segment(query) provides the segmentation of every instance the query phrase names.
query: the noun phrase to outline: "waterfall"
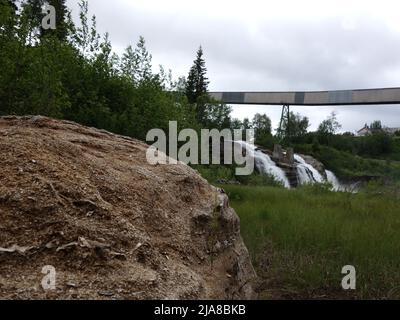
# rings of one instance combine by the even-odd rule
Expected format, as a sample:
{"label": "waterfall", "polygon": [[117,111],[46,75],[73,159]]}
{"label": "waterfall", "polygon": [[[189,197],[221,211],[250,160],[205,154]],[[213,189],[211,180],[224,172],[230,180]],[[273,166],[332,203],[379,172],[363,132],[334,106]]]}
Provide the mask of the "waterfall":
{"label": "waterfall", "polygon": [[254,154],[255,160],[255,164],[257,167],[262,173],[271,175],[277,180],[283,183],[286,188],[290,188],[289,180],[288,179],[285,174],[283,170],[276,165],[274,161],[272,161],[270,157],[266,154],[260,151],[256,150]]}
{"label": "waterfall", "polygon": [[[254,162],[255,166],[261,174],[270,175],[277,181],[282,183],[286,188],[290,188],[289,180],[284,171],[271,159],[269,155],[259,150],[257,150],[255,146],[244,141],[226,141],[226,142],[239,144],[250,156],[254,158]],[[295,153],[294,157],[298,179],[300,185],[310,183],[323,183],[328,182],[333,185],[332,191],[348,191],[348,188],[340,183],[338,179],[332,171],[325,170],[326,178],[315,168],[299,155]]]}
{"label": "waterfall", "polygon": [[335,191],[339,191],[343,189],[341,184],[340,183],[338,179],[333,172],[329,171],[330,170],[325,170],[327,177],[327,181],[332,184],[334,192]]}
{"label": "waterfall", "polygon": [[309,183],[315,183],[313,182],[323,183],[325,180],[323,176],[311,165],[307,163],[306,162],[300,155],[296,154],[294,156],[295,160],[297,163],[297,169],[298,175],[300,182],[300,184]]}
{"label": "waterfall", "polygon": [[298,165],[296,169],[297,169],[298,179],[299,177],[299,183],[302,184],[310,183],[314,183],[315,181],[313,177],[312,173],[309,169],[304,166],[302,166]]}
{"label": "waterfall", "polygon": [[256,150],[255,146],[247,143],[243,141],[234,141],[235,143],[239,143],[254,159],[254,163],[256,167],[262,174],[271,175],[274,179],[283,184],[286,188],[290,188],[290,184],[288,179],[284,171],[276,165],[276,164],[268,155],[264,153],[259,150]]}
{"label": "waterfall", "polygon": [[358,192],[360,188],[360,182],[356,182],[344,184],[340,182],[334,173],[326,169],[327,181],[332,184],[333,188],[331,189],[334,191],[340,191],[354,193],[358,193]]}

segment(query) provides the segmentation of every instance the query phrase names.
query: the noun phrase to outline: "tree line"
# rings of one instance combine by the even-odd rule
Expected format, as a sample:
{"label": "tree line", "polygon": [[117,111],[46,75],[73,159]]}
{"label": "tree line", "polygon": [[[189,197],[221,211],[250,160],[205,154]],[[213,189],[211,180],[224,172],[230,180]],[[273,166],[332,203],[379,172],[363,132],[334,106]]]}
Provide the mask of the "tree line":
{"label": "tree line", "polygon": [[[108,34],[100,35],[97,30],[96,16],[89,16],[88,0],[80,0],[79,22],[74,23],[65,0],[0,0],[0,115],[13,114],[17,115],[36,114],[70,120],[144,140],[148,131],[153,128],[167,130],[169,121],[177,121],[179,128],[255,129],[256,143],[271,149],[274,143],[289,145],[312,144],[316,148],[322,144],[359,154],[377,154],[392,151],[391,139],[380,130],[375,130],[376,134],[358,140],[348,134],[338,135],[337,130],[341,128],[334,114],[322,122],[316,132],[308,132],[310,123],[308,118],[292,112],[282,125],[282,131],[291,133],[280,140],[274,135],[270,118],[264,114],[256,114],[252,120],[246,118],[242,121],[231,117],[231,107],[209,99],[207,94],[209,82],[203,49],[199,48],[187,76],[174,81],[171,70],[166,71],[161,65],[155,73],[152,63],[152,57],[146,46],[145,38],[140,37],[134,46],[129,44],[121,56],[114,53]],[[55,30],[46,30],[41,27],[43,17],[42,8],[45,3],[55,7],[57,21]],[[372,127],[380,127],[377,122]]]}
{"label": "tree line", "polygon": [[[70,120],[138,138],[144,140],[149,129],[156,128],[167,130],[169,120],[176,120],[181,128],[188,127],[197,129],[231,127],[230,107],[211,100],[207,97],[208,82],[202,48],[200,47],[187,79],[183,77],[173,81],[172,74],[161,66],[157,72],[153,72],[152,57],[146,47],[145,39],[141,36],[135,45],[129,45],[121,56],[113,53],[108,34],[100,35],[96,28],[96,17],[89,15],[88,1],[81,0],[80,4],[79,23],[74,23],[65,0],[25,0],[18,4],[15,0],[0,0],[0,115],[14,114],[18,115],[37,114]],[[41,22],[44,16],[42,9],[44,4],[53,5],[56,9],[57,24],[55,30],[41,28]]]}

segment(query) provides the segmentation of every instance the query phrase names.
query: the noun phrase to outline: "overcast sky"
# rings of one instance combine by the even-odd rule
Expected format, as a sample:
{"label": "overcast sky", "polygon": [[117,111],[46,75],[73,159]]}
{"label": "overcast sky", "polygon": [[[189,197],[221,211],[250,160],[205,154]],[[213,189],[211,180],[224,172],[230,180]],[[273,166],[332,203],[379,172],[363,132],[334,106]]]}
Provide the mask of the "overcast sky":
{"label": "overcast sky", "polygon": [[[161,64],[167,69],[172,69],[175,77],[187,74],[200,44],[204,50],[211,91],[250,91],[333,90],[400,86],[400,0],[371,1],[367,0],[322,0],[273,0],[248,0],[244,1],[226,0],[204,0],[200,1],[182,0],[90,0],[89,5],[91,13],[97,16],[99,33],[109,32],[114,50],[119,53],[129,44],[135,44],[140,35],[144,36],[155,67]],[[292,107],[293,111],[309,116],[313,129],[333,111],[337,112],[344,131],[353,131],[379,118],[385,126],[400,127],[400,106],[342,106],[336,107]],[[234,106],[233,116],[238,118],[251,117],[257,112],[265,113],[272,119],[274,126],[278,125],[281,107],[277,106]],[[68,0],[69,6],[77,14],[77,0]]]}

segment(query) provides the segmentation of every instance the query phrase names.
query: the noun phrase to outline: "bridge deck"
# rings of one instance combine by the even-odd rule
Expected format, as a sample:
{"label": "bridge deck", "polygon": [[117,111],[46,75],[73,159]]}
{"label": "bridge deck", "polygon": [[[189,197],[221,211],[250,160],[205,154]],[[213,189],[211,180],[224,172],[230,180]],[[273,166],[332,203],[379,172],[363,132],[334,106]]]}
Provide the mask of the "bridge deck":
{"label": "bridge deck", "polygon": [[327,106],[332,105],[357,105],[380,104],[400,104],[400,87],[394,88],[367,89],[351,90],[320,91],[266,92],[209,92],[210,97],[228,104],[282,105],[306,105],[310,106],[315,105]]}

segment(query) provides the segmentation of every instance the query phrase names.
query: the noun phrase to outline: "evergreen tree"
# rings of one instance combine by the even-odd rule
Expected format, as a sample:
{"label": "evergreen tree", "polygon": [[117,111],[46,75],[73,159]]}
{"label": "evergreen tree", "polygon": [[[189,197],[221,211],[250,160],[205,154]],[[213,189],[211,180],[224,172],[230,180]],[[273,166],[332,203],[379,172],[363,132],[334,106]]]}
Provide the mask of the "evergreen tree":
{"label": "evergreen tree", "polygon": [[206,111],[208,100],[207,94],[208,90],[208,86],[209,82],[206,76],[207,70],[205,65],[205,61],[203,57],[203,51],[201,45],[197,51],[197,55],[190,70],[187,81],[186,86],[186,94],[188,101],[192,104],[196,104],[196,109],[197,119],[199,123],[206,124]]}
{"label": "evergreen tree", "polygon": [[206,76],[207,70],[205,65],[205,61],[203,57],[203,51],[201,45],[197,51],[197,55],[190,70],[187,81],[186,88],[186,93],[189,103],[196,103],[199,98],[204,95],[208,92],[208,86],[209,82]]}
{"label": "evergreen tree", "polygon": [[186,86],[185,90],[187,99],[189,103],[195,106],[195,111],[197,122],[204,127],[222,129],[231,127],[231,107],[211,99],[208,95],[208,86],[209,82],[206,75],[207,73],[202,47],[200,46],[197,52],[196,57],[191,68],[186,82]]}

